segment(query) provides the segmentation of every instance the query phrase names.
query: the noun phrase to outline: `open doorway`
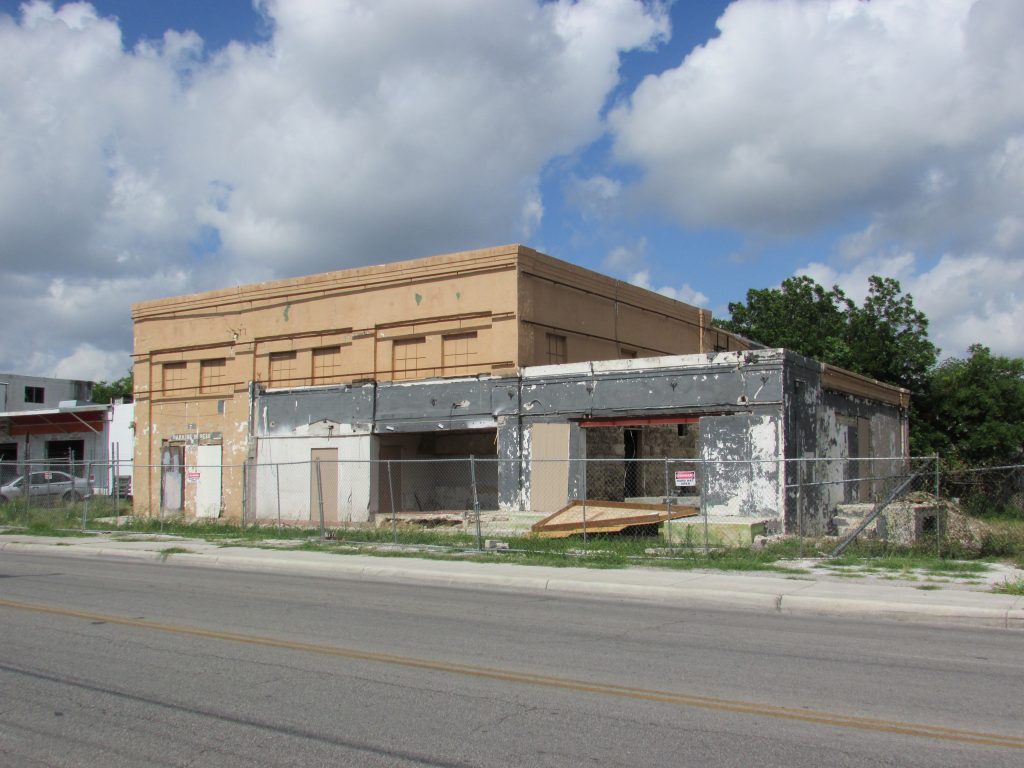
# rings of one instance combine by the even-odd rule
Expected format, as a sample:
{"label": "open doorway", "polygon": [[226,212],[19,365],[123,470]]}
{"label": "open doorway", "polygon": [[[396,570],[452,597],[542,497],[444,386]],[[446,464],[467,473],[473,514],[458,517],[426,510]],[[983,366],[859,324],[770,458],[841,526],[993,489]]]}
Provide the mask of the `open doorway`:
{"label": "open doorway", "polygon": [[641,429],[625,427],[623,431],[624,459],[624,476],[623,493],[624,499],[643,495],[642,472],[642,466],[638,460],[642,458],[641,444],[642,434]]}
{"label": "open doorway", "polygon": [[[420,433],[381,436],[378,454],[381,464],[377,482],[378,512],[387,516],[393,509],[397,513],[419,513],[464,512],[473,508],[473,480],[475,475],[477,496],[481,509],[496,509],[498,504],[496,430]],[[471,467],[470,456],[475,459]]]}

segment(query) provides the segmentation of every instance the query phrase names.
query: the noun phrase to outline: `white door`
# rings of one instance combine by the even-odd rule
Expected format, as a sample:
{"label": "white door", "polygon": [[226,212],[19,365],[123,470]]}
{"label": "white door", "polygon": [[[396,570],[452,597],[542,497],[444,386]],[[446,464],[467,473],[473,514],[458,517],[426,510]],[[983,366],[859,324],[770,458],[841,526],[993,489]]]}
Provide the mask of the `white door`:
{"label": "white door", "polygon": [[220,517],[221,507],[221,496],[222,476],[221,463],[222,445],[198,445],[197,450],[196,469],[198,473],[196,492],[196,517],[215,518]]}

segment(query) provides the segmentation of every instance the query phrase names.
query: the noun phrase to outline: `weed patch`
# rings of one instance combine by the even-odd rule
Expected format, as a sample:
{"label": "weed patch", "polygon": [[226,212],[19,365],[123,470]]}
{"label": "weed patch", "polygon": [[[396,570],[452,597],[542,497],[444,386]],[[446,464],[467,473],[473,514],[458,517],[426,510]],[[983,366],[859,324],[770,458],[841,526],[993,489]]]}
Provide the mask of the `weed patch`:
{"label": "weed patch", "polygon": [[160,560],[165,561],[171,556],[177,554],[188,554],[193,552],[185,547],[169,547],[160,551]]}
{"label": "weed patch", "polygon": [[1018,578],[1014,580],[1008,579],[992,588],[992,592],[1017,596],[1024,596],[1024,578]]}

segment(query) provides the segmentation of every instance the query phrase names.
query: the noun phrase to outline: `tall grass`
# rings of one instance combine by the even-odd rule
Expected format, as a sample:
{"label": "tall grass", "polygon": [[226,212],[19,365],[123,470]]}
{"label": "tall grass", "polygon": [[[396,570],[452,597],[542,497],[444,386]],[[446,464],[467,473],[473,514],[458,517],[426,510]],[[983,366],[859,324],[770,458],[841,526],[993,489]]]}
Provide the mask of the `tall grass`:
{"label": "tall grass", "polygon": [[[116,530],[126,535],[160,533],[208,540],[226,546],[253,546],[277,540],[276,546],[304,543],[303,548],[342,552],[372,552],[383,556],[411,554],[409,549],[420,549],[416,556],[548,565],[617,568],[638,565],[677,569],[705,568],[728,570],[794,571],[783,562],[804,553],[810,556],[829,551],[832,542],[791,539],[776,541],[763,548],[714,548],[707,552],[700,548],[669,547],[664,539],[656,535],[609,534],[548,539],[521,536],[504,537],[508,551],[477,551],[475,536],[464,531],[400,525],[394,533],[390,527],[333,529],[322,542],[316,528],[243,525],[215,520],[186,521],[181,519],[130,518],[130,506],[124,501],[117,507],[113,499],[98,497],[81,503],[26,507],[20,499],[0,506],[0,524],[12,530],[42,535],[73,535],[81,528],[83,511],[86,518],[86,531],[111,530],[117,514],[125,515]],[[952,542],[925,541],[912,547],[898,547],[881,541],[859,540],[830,565],[855,565],[881,571],[905,571],[914,569],[962,575],[986,569],[980,561],[976,570],[964,560],[1004,560],[1024,568],[1024,520],[1005,519],[989,521],[980,552],[959,550]],[[393,543],[400,545],[399,551],[387,546]]]}

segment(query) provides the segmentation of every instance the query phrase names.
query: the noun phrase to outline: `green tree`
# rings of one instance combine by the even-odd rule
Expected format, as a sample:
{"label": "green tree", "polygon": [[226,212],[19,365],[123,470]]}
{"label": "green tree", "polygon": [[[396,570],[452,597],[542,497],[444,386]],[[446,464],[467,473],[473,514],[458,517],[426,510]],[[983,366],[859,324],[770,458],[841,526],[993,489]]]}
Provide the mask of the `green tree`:
{"label": "green tree", "polygon": [[869,279],[869,291],[862,307],[852,307],[847,317],[846,340],[847,359],[840,364],[854,371],[882,381],[902,386],[919,395],[926,391],[930,372],[936,363],[939,351],[928,338],[928,320],[922,312],[914,308],[911,294],[903,294],[899,281],[872,275]]}
{"label": "green tree", "polygon": [[927,388],[929,370],[935,365],[939,350],[928,340],[926,315],[914,308],[912,296],[903,293],[898,280],[876,276],[870,277],[868,296],[859,308],[836,285],[829,291],[808,276],[786,279],[779,288],[748,291],[746,303],[730,303],[731,319],[720,324],[726,329],[771,347],[784,347],[806,356],[921,393]]}
{"label": "green tree", "polygon": [[129,401],[133,400],[133,375],[130,370],[127,375],[119,379],[112,382],[101,381],[94,384],[92,391],[92,402],[105,404],[109,403],[118,398],[124,398]]}
{"label": "green tree", "polygon": [[937,452],[967,466],[991,466],[1021,463],[1024,459],[1024,359],[993,355],[987,346],[971,345],[969,358],[946,360],[933,371],[928,392],[920,401],[921,428],[912,435],[912,450],[916,453]]}
{"label": "green tree", "polygon": [[829,291],[808,276],[786,278],[780,288],[747,290],[746,303],[729,303],[731,319],[718,324],[723,328],[769,346],[786,348],[808,357],[836,364],[848,356],[845,340],[848,314],[854,305],[836,285]]}

